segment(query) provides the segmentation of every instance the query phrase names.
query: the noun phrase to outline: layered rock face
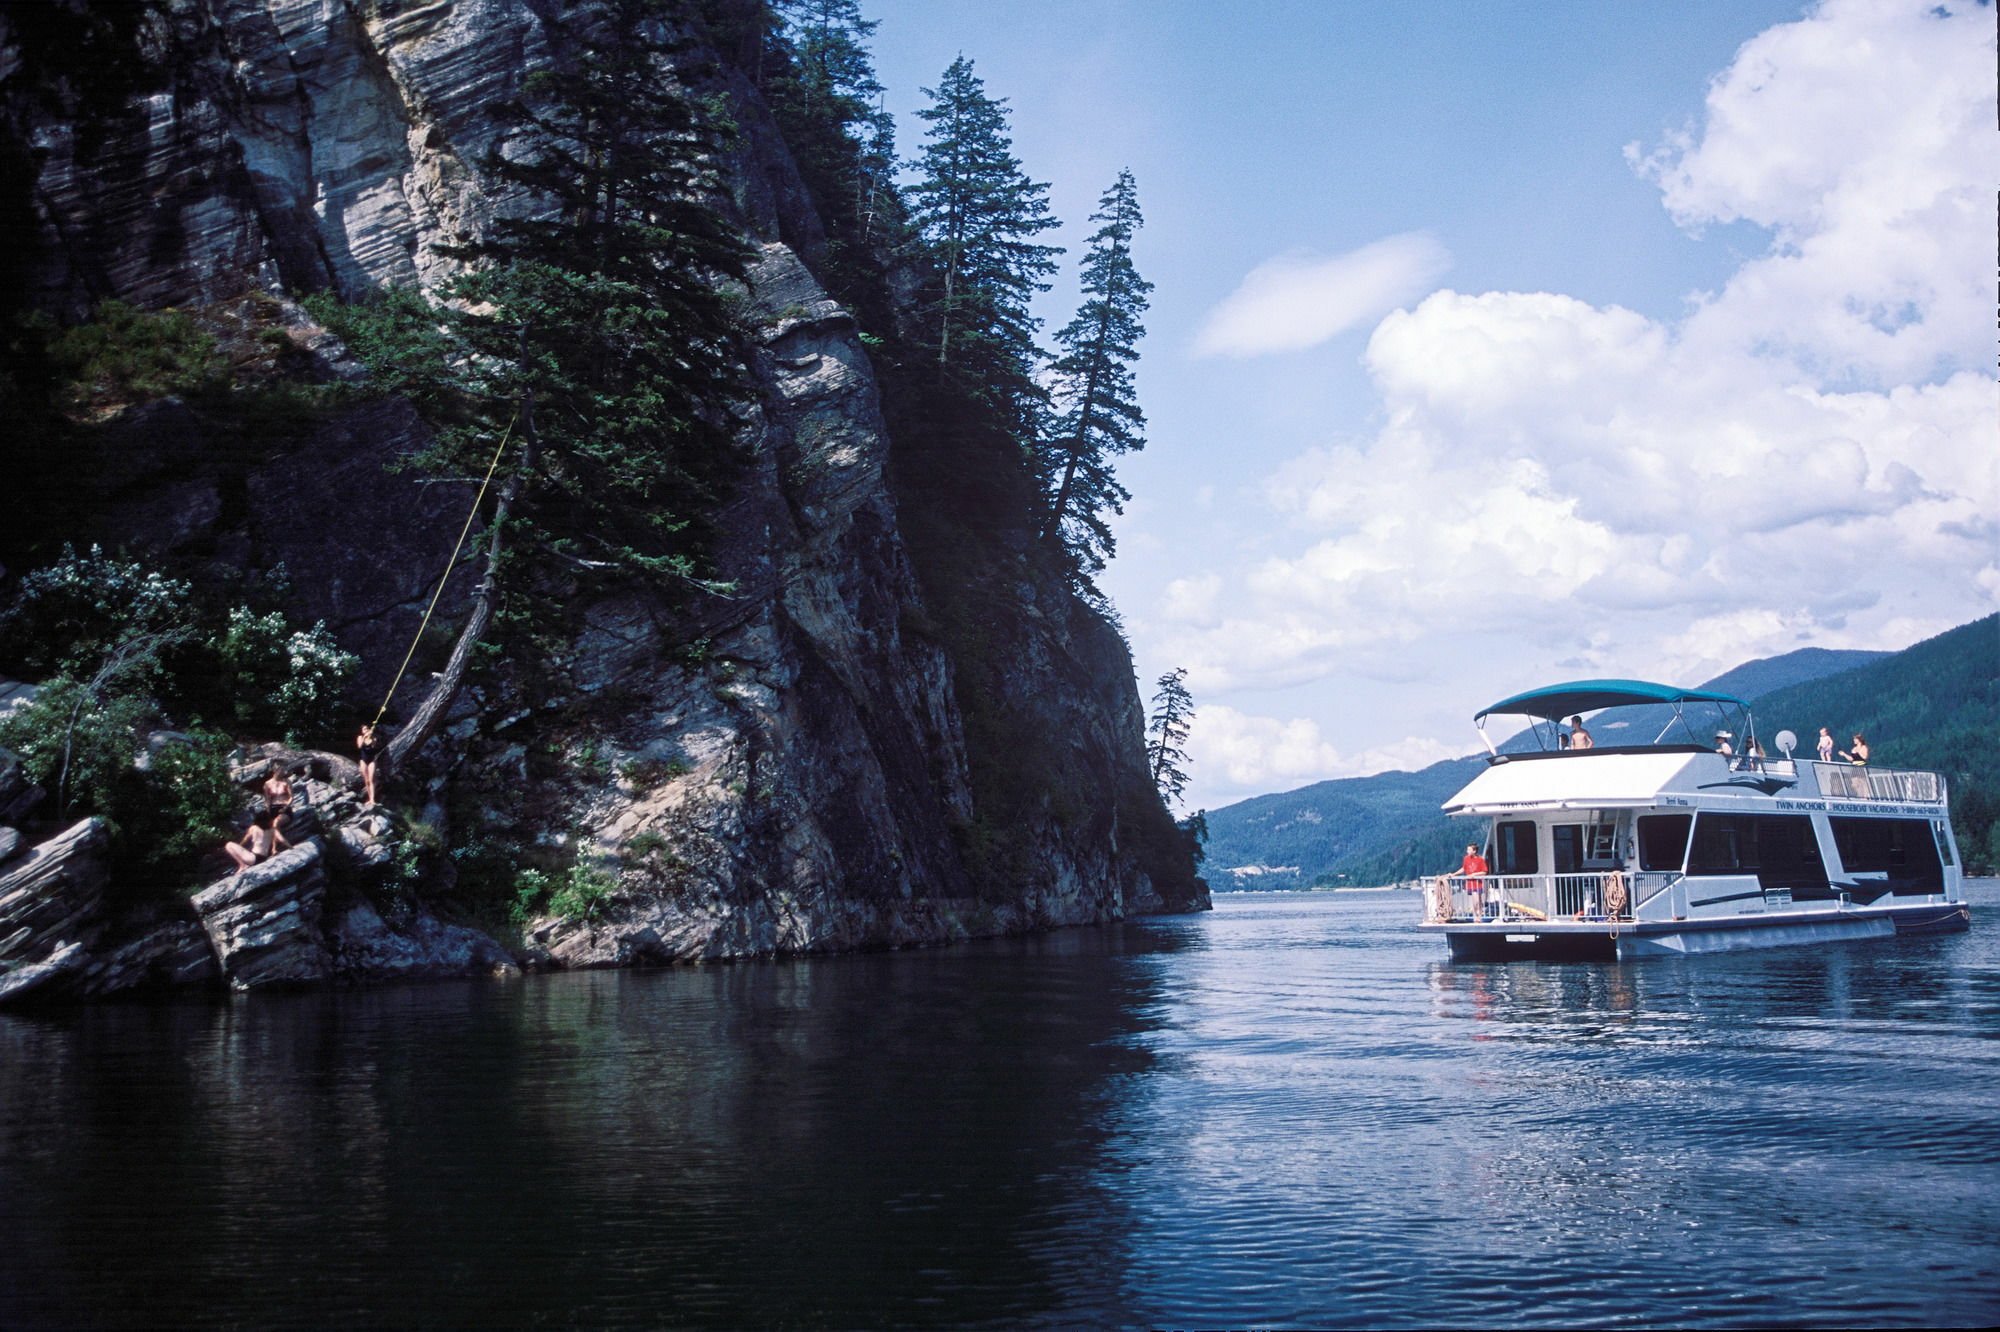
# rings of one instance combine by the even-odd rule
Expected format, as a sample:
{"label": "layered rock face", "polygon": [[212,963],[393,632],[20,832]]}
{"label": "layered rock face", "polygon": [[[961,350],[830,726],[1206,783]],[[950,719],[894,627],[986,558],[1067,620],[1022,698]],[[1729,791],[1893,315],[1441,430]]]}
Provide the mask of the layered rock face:
{"label": "layered rock face", "polygon": [[[551,965],[592,966],[925,942],[1207,905],[1199,880],[1153,883],[1121,837],[1120,802],[1146,790],[1142,714],[1123,640],[1065,589],[1027,582],[993,627],[1009,658],[995,689],[1024,724],[1061,736],[1082,779],[1068,802],[1002,830],[1010,868],[1004,893],[967,871],[967,831],[977,818],[953,658],[922,630],[922,602],[885,475],[890,455],[874,373],[854,323],[808,269],[818,229],[783,143],[745,81],[731,83],[741,135],[731,178],[740,222],[759,246],[744,313],[759,394],[744,432],[754,460],[716,526],[723,593],[689,601],[637,588],[577,609],[583,629],[532,689],[504,669],[463,694],[446,727],[402,777],[404,795],[457,847],[492,841],[539,848],[552,871],[578,864],[610,885],[583,912],[531,922],[529,950]],[[449,275],[437,246],[461,240],[519,201],[493,196],[476,168],[500,132],[487,108],[553,56],[535,5],[525,0],[335,3],[318,0],[175,0],[159,9],[118,109],[86,124],[14,98],[14,131],[39,147],[31,286],[44,306],[73,313],[108,295],[151,306],[272,298],[289,289],[366,290]],[[365,660],[364,687],[383,688],[454,536],[467,492],[384,471],[424,430],[405,404],[392,400],[346,410],[302,440],[273,440],[245,486],[172,460],[136,468],[106,520],[145,548],[261,569],[283,560],[305,618],[322,618]],[[159,427],[132,421],[134,458],[171,450]],[[332,959],[347,917],[308,930]],[[339,358],[283,304],[295,341]],[[14,33],[0,71],[37,55]],[[461,612],[468,589],[454,584],[440,611]],[[168,403],[153,414],[200,436]],[[249,909],[259,894],[240,884],[226,896]],[[289,956],[287,976],[321,964]]]}

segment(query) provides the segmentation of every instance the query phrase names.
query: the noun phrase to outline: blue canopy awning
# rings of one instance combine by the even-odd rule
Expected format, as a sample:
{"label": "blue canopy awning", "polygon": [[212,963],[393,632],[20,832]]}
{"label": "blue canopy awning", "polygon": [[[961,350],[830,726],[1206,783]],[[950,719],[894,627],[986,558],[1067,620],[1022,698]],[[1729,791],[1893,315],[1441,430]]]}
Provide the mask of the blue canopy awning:
{"label": "blue canopy awning", "polygon": [[1615,706],[1666,703],[1677,707],[1688,702],[1705,702],[1747,710],[1747,703],[1733,696],[1709,690],[1681,688],[1637,680],[1601,679],[1558,684],[1511,696],[1485,708],[1474,716],[1477,723],[1494,714],[1523,715],[1557,721],[1582,713]]}

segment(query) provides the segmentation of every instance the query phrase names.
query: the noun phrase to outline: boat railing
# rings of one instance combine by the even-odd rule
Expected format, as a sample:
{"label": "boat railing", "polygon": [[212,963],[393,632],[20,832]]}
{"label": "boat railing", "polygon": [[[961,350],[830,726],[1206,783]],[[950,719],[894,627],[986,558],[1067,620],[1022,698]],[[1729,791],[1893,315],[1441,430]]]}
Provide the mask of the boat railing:
{"label": "boat railing", "polygon": [[1941,775],[1931,771],[1895,769],[1851,764],[1814,762],[1821,793],[1829,798],[1904,803],[1943,803],[1946,798],[1946,783]]}
{"label": "boat railing", "polygon": [[1426,888],[1426,920],[1432,923],[1471,921],[1623,920],[1632,918],[1634,879],[1620,870],[1561,874],[1449,874],[1432,877]]}

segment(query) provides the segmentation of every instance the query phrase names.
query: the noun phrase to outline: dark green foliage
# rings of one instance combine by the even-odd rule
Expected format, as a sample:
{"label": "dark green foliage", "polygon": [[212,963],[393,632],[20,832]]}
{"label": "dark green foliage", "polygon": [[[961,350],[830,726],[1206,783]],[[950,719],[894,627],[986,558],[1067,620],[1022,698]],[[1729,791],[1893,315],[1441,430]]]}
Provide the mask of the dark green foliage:
{"label": "dark green foliage", "polygon": [[84,681],[62,674],[43,681],[35,701],[0,722],[0,744],[18,754],[27,773],[50,794],[50,811],[56,822],[95,813],[114,818],[130,801],[134,784],[132,762],[142,726],[151,712],[146,699],[123,679],[100,676]]}
{"label": "dark green foliage", "polygon": [[947,68],[937,88],[922,90],[933,104],[917,113],[930,126],[916,167],[920,178],[909,190],[916,220],[939,283],[925,312],[940,373],[956,379],[972,395],[999,410],[1018,441],[1030,441],[1046,393],[1032,378],[1040,354],[1034,337],[1041,323],[1028,309],[1035,293],[1048,290],[1060,247],[1037,243],[1033,237],[1060,224],[1046,208],[1047,185],[1029,179],[1012,153],[1004,99],[989,98],[970,61],[961,55]]}
{"label": "dark green foliage", "polygon": [[172,869],[186,866],[230,837],[230,820],[239,807],[239,792],[230,779],[229,759],[234,743],[228,736],[196,724],[188,728],[188,740],[169,743],[152,755],[144,783],[144,798],[123,808],[122,829],[127,850],[151,866]]}
{"label": "dark green foliage", "polygon": [[452,363],[458,348],[443,327],[443,317],[416,289],[391,288],[352,305],[327,292],[306,296],[301,304],[325,327],[332,331],[369,370],[368,387],[374,392],[408,399],[428,419],[438,423],[457,419],[467,410]]}
{"label": "dark green foliage", "polygon": [[1140,321],[1152,286],[1138,275],[1131,259],[1131,242],[1142,222],[1132,173],[1122,170],[1089,220],[1103,224],[1093,236],[1080,274],[1085,300],[1070,323],[1055,335],[1061,353],[1051,366],[1056,413],[1041,452],[1044,485],[1052,492],[1045,536],[1059,540],[1085,575],[1100,571],[1116,549],[1104,515],[1120,513],[1129,494],[1113,475],[1112,457],[1143,448],[1144,418],[1136,400],[1131,364],[1138,359],[1137,343],[1145,331]]}
{"label": "dark green foliage", "polygon": [[52,671],[89,675],[122,643],[150,636],[179,635],[193,626],[189,584],[131,562],[109,557],[95,544],[82,556],[66,545],[58,562],[25,574],[13,604],[0,614],[0,642],[6,645],[0,665],[33,677]]}
{"label": "dark green foliage", "polygon": [[[1179,799],[1189,779],[1185,769],[1188,759],[1184,747],[1194,716],[1191,697],[1185,686],[1186,668],[1177,668],[1159,677],[1147,731],[1148,738],[1147,753],[1149,772],[1163,799],[1170,803]],[[1202,827],[1205,837],[1207,828],[1205,818]]]}
{"label": "dark green foliage", "polygon": [[86,323],[53,332],[49,339],[49,362],[65,382],[66,407],[83,410],[173,395],[198,395],[226,390],[232,379],[229,363],[219,354],[215,338],[185,312],[146,312],[113,299],[100,303]]}
{"label": "dark green foliage", "polygon": [[[536,217],[496,219],[490,239],[455,252],[488,263],[448,288],[459,306],[440,313],[453,338],[450,388],[470,409],[471,420],[439,419],[440,466],[479,474],[510,425],[534,443],[511,457],[523,486],[515,515],[519,541],[542,569],[571,579],[609,570],[686,579],[699,570],[707,543],[706,515],[719,505],[737,466],[730,406],[743,392],[741,358],[718,279],[742,275],[748,249],[709,201],[716,187],[711,164],[721,131],[682,93],[671,63],[687,46],[670,34],[674,8],[658,0],[612,0],[554,28],[570,49],[564,65],[531,75],[525,99],[496,108],[515,131],[506,149],[485,163],[493,178],[539,198],[545,211]],[[389,332],[399,344],[420,338],[436,347],[411,294]]]}
{"label": "dark green foliage", "polygon": [[815,267],[833,296],[854,308],[864,324],[881,327],[891,322],[879,280],[881,251],[901,238],[904,222],[901,200],[892,180],[895,165],[893,117],[880,107],[881,85],[877,82],[866,43],[878,24],[861,17],[856,0],[777,0],[782,23],[773,33],[764,64],[763,91],[813,201],[825,232],[825,250]]}

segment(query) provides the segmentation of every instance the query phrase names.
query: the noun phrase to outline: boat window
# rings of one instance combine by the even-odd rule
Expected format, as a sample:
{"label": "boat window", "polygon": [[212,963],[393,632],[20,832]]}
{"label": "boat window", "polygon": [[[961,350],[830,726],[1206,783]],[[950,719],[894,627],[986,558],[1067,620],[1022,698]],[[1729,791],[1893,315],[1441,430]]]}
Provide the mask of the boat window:
{"label": "boat window", "polygon": [[1502,874],[1534,874],[1538,872],[1538,860],[1535,822],[1499,822],[1495,828],[1496,837],[1497,863],[1492,866],[1494,872]]}
{"label": "boat window", "polygon": [[1795,897],[1829,896],[1828,880],[1809,816],[1800,815],[1740,815],[1703,813],[1697,818],[1688,870],[1693,875],[1755,874],[1764,888],[1792,888]]}
{"label": "boat window", "polygon": [[1556,825],[1552,830],[1553,872],[1557,874],[1574,874],[1582,871],[1582,835],[1584,830],[1581,825]]}
{"label": "boat window", "polygon": [[1641,816],[1637,821],[1640,847],[1641,868],[1650,871],[1672,871],[1681,869],[1685,859],[1692,816],[1687,814]]}
{"label": "boat window", "polygon": [[1901,895],[1921,895],[1943,891],[1942,863],[1929,820],[1855,817],[1833,817],[1830,821],[1841,860],[1847,874],[1885,874],[1892,892]]}

